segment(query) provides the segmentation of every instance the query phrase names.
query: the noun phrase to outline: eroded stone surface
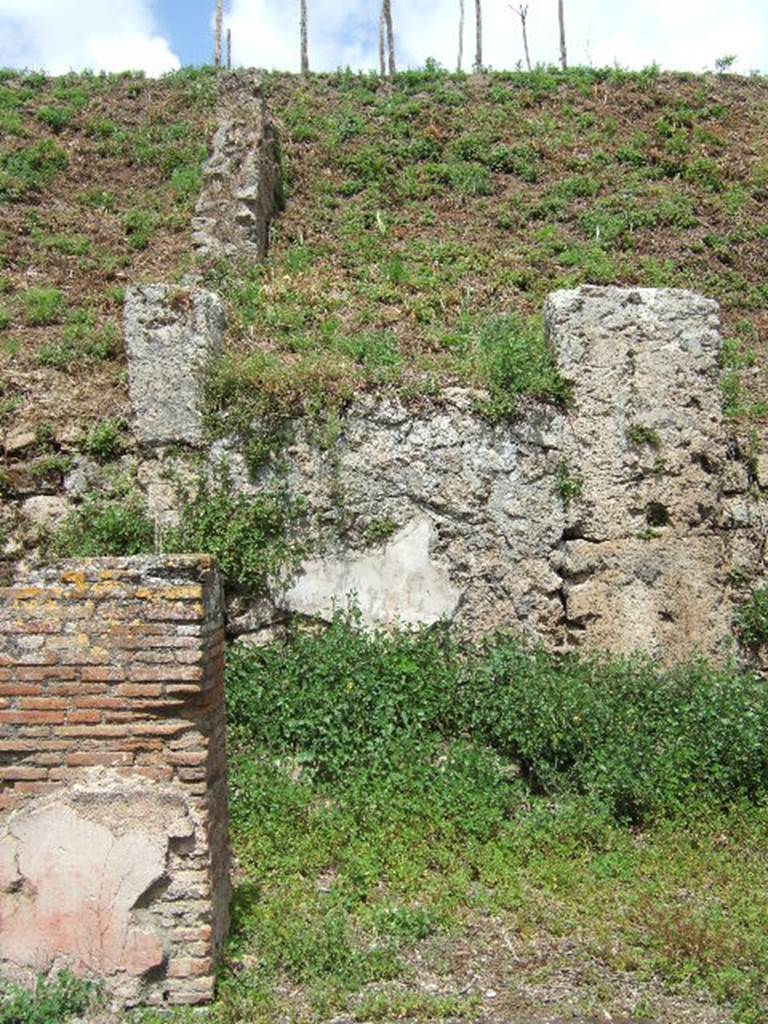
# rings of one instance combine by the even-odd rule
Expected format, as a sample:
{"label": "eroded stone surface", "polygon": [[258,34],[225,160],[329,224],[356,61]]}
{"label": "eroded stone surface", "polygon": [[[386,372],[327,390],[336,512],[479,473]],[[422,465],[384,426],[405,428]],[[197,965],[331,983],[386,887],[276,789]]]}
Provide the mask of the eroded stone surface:
{"label": "eroded stone surface", "polygon": [[[579,481],[580,493],[574,495],[566,519],[563,544],[553,563],[562,574],[566,621],[573,640],[626,652],[641,648],[671,660],[698,650],[719,653],[732,630],[727,529],[749,528],[748,476],[744,466],[731,462],[722,418],[719,379],[721,344],[718,304],[690,292],[642,289],[584,288],[550,295],[545,308],[546,329],[563,375],[573,382],[573,399],[562,444],[562,474]],[[731,520],[724,532],[724,516]]]}
{"label": "eroded stone surface", "polygon": [[[696,652],[717,656],[725,651],[732,632],[732,578],[759,580],[764,574],[764,519],[749,465],[736,459],[721,416],[719,380],[720,338],[717,304],[687,292],[588,287],[551,296],[545,313],[549,338],[563,375],[573,383],[573,399],[565,411],[531,403],[513,423],[490,425],[476,413],[477,395],[457,388],[444,394],[439,405],[414,412],[393,398],[360,397],[346,413],[336,447],[326,452],[302,426],[287,453],[292,492],[305,498],[312,517],[325,525],[326,558],[314,561],[287,596],[276,595],[277,608],[328,617],[328,608],[356,590],[365,621],[431,621],[445,615],[474,636],[500,629],[522,630],[556,647],[584,645],[626,652],[641,649],[670,660]],[[368,550],[365,540],[383,521],[402,529],[429,523],[429,556],[459,600],[433,605],[408,584],[405,563],[394,576],[385,571],[381,550]],[[230,628],[254,638],[273,635],[277,617],[260,606],[236,610]],[[243,463],[231,445],[213,453],[228,462],[240,489],[250,490]]]}
{"label": "eroded stone surface", "polygon": [[213,142],[213,151],[204,169],[202,190],[193,219],[193,239],[200,252],[217,257],[240,257],[260,260],[267,251],[269,226],[278,206],[280,173],[275,137],[267,106],[261,94],[258,77],[253,72],[239,72],[220,76],[219,83],[218,127]]}
{"label": "eroded stone surface", "polygon": [[211,357],[221,350],[225,321],[222,303],[215,294],[199,289],[179,289],[164,285],[130,287],[126,294],[124,328],[128,364],[130,396],[135,418],[135,432],[142,442],[152,445],[180,442],[195,445],[203,442],[203,371]]}

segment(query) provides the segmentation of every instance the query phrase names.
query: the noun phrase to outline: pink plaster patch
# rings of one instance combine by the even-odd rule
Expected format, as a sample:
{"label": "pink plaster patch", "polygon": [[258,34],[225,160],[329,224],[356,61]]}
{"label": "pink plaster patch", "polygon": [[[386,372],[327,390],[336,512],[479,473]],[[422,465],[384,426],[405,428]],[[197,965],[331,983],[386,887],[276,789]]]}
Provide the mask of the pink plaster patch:
{"label": "pink plaster patch", "polygon": [[18,816],[8,823],[8,834],[0,844],[0,959],[48,972],[54,963],[70,965],[75,971],[105,977],[119,972],[138,977],[162,963],[165,955],[160,936],[137,925],[131,912],[142,895],[164,875],[168,837],[159,838],[135,831],[117,835],[99,823],[79,815],[69,806],[57,803]]}

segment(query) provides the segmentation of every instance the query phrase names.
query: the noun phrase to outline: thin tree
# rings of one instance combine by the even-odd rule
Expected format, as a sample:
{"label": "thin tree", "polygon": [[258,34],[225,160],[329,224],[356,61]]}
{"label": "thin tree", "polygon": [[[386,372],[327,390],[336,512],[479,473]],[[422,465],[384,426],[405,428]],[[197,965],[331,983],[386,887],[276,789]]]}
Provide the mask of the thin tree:
{"label": "thin tree", "polygon": [[388,60],[388,76],[391,82],[396,73],[395,48],[394,39],[391,0],[383,0],[383,10],[386,27]]}
{"label": "thin tree", "polygon": [[475,65],[475,70],[478,74],[483,68],[483,48],[482,25],[482,0],[475,0],[476,30],[476,42]]}
{"label": "thin tree", "polygon": [[231,28],[228,28],[227,33],[227,70],[231,72],[232,66],[232,32]]}
{"label": "thin tree", "polygon": [[386,77],[386,57],[385,53],[386,45],[385,41],[386,31],[386,21],[383,1],[380,12],[379,27],[379,57],[380,75],[382,79]]}
{"label": "thin tree", "polygon": [[215,24],[214,39],[214,66],[220,69],[222,65],[222,42],[223,14],[224,0],[216,0]]}
{"label": "thin tree", "polygon": [[521,24],[527,70],[532,71],[532,66],[530,56],[527,28],[527,22],[529,7],[528,3],[521,4],[517,6],[510,4],[510,8],[517,14],[520,20]]}
{"label": "thin tree", "polygon": [[460,7],[459,36],[458,55],[457,68],[458,72],[462,72],[463,66],[464,30],[465,28],[465,0],[459,0]]}
{"label": "thin tree", "polygon": [[565,30],[564,7],[564,0],[558,0],[558,9],[560,40],[560,62],[562,70],[566,70],[568,65],[567,60],[566,35]]}
{"label": "thin tree", "polygon": [[300,34],[301,56],[301,74],[306,77],[309,73],[308,38],[307,13],[307,0],[300,0]]}

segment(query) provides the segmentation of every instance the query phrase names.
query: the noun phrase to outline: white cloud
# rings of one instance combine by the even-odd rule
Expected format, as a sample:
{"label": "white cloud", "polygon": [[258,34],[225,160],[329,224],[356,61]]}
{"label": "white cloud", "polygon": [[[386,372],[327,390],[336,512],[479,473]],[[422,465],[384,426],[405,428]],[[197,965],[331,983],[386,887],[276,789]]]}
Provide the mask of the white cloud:
{"label": "white cloud", "polygon": [[[768,22],[763,9],[764,0],[731,0],[726,6],[719,0],[646,0],[642,5],[605,0],[565,0],[569,55],[572,63],[642,67],[655,62],[668,69],[712,69],[717,58],[729,53],[739,55],[738,69],[768,68]],[[310,65],[316,70],[330,70],[348,65],[355,69],[377,67],[378,0],[309,0]],[[233,33],[233,50],[235,63],[297,71],[299,63],[298,0],[230,0],[227,22]],[[447,67],[455,68],[458,46],[458,0],[392,0],[399,65],[421,66],[431,56]],[[485,64],[498,68],[511,68],[524,58],[519,23],[506,0],[483,0]],[[530,0],[529,29],[533,61],[554,64],[559,56],[555,0]],[[473,0],[466,0],[465,69],[470,68],[475,48]]]}
{"label": "white cloud", "polygon": [[158,31],[149,0],[110,0],[106,3],[96,3],[91,0],[0,0],[0,66],[41,68],[54,75],[85,68],[97,71],[118,71],[128,69],[140,69],[153,76],[179,68],[181,63],[168,42]]}

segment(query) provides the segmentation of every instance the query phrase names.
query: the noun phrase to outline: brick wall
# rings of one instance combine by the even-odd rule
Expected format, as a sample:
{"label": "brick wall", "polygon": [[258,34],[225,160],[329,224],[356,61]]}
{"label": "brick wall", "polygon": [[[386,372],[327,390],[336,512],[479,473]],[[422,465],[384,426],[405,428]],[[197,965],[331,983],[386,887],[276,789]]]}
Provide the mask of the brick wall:
{"label": "brick wall", "polygon": [[215,963],[228,925],[229,888],[223,682],[224,637],[220,583],[213,563],[205,556],[104,559],[63,563],[2,591],[0,618],[0,975],[20,981],[67,966],[83,974],[100,975],[118,1003],[199,1003],[212,996]]}

